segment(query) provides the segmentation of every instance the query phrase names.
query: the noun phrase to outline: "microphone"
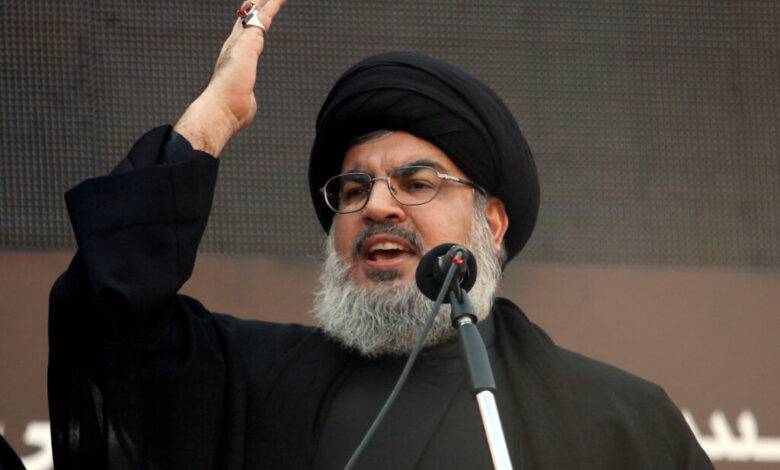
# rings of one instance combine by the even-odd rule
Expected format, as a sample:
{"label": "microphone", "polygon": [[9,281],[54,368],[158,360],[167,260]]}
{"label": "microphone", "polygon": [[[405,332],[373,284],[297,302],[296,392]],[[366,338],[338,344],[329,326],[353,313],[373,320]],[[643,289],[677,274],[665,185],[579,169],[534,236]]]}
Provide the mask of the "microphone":
{"label": "microphone", "polygon": [[[492,396],[495,386],[486,350],[475,324],[477,320],[466,292],[473,287],[477,276],[476,261],[468,249],[461,245],[449,243],[437,246],[424,255],[419,262],[416,272],[416,282],[422,293],[435,301],[431,313],[421,331],[396,384],[363,438],[345,466],[345,470],[352,470],[400,392],[420,351],[439,311],[442,303],[452,303],[451,319],[455,328],[460,332],[462,344],[475,390]],[[487,404],[490,414],[498,421],[498,412],[493,398],[492,408]],[[493,434],[486,429],[487,437],[492,456],[494,451],[492,442]],[[505,458],[508,463],[508,453],[504,439],[501,433]],[[477,395],[480,411],[484,418],[482,399]],[[447,292],[443,288],[446,280],[448,284]],[[495,468],[512,468],[508,466],[500,466]],[[498,430],[502,432],[499,419]]]}
{"label": "microphone", "polygon": [[[430,299],[436,300],[443,284],[447,273],[456,255],[460,254],[459,258],[465,261],[459,266],[455,281],[459,283],[462,290],[467,291],[471,289],[476,281],[477,275],[477,269],[475,257],[465,246],[451,243],[445,243],[430,250],[421,258],[416,271],[416,283],[421,292]],[[450,303],[449,297],[445,296],[444,303]]]}

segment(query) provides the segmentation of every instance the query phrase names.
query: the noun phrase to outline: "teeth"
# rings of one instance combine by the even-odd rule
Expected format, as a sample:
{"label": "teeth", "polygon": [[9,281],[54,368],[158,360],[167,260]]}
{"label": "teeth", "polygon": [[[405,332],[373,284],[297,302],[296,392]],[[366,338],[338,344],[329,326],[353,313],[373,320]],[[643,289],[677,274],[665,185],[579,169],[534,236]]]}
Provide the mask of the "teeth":
{"label": "teeth", "polygon": [[390,242],[382,242],[373,245],[370,247],[369,252],[370,253],[381,250],[399,250],[404,251],[404,248],[400,245],[396,243]]}

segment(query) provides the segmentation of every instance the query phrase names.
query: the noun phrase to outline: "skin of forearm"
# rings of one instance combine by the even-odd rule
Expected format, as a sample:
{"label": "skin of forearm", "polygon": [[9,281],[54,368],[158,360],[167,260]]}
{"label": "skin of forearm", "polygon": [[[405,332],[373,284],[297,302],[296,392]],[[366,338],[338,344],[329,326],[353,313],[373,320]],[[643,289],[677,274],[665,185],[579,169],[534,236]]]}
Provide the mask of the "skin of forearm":
{"label": "skin of forearm", "polygon": [[206,97],[202,96],[192,102],[173,128],[188,140],[195,150],[201,150],[211,155],[218,159],[220,154],[227,143],[239,130],[239,124],[236,118],[232,114],[217,103]]}
{"label": "skin of forearm", "polygon": [[257,111],[257,103],[254,93],[258,61],[265,44],[265,33],[270,27],[274,17],[285,2],[284,0],[266,0],[259,3],[257,14],[264,27],[252,26],[244,27],[240,20],[236,20],[232,31],[223,45],[215,65],[214,72],[208,85],[201,95],[191,103],[173,128],[189,141],[195,150],[201,150],[217,158],[229,140],[241,129],[248,126],[253,120]]}

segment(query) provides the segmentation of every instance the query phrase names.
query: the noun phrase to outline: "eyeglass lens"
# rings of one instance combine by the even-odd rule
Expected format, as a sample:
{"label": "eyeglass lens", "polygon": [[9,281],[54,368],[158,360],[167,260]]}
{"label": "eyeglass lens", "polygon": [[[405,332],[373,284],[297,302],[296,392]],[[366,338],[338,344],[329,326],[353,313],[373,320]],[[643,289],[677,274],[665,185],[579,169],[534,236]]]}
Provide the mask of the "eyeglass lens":
{"label": "eyeglass lens", "polygon": [[[391,193],[398,202],[405,205],[418,205],[426,203],[432,200],[438,192],[442,183],[436,171],[427,167],[403,167],[392,171],[388,176]],[[325,187],[325,194],[330,207],[339,212],[352,212],[362,209],[368,200],[374,179],[369,175],[362,173],[351,173],[337,176],[328,181]]]}

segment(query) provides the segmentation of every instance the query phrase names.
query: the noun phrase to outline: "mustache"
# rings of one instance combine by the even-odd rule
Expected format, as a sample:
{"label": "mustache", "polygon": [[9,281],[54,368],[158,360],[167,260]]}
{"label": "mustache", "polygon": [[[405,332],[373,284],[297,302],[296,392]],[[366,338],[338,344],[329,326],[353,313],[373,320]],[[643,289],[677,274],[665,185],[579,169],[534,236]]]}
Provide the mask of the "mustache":
{"label": "mustache", "polygon": [[369,227],[360,232],[353,243],[353,257],[357,258],[362,251],[365,243],[367,239],[375,235],[382,234],[389,234],[401,237],[415,247],[416,253],[423,253],[422,245],[416,231],[400,227],[390,223],[383,223]]}

